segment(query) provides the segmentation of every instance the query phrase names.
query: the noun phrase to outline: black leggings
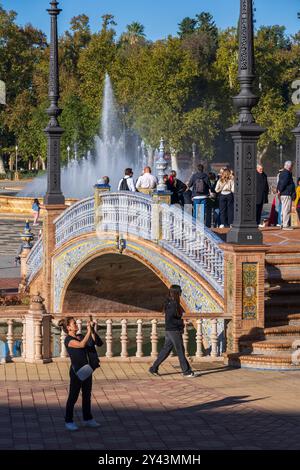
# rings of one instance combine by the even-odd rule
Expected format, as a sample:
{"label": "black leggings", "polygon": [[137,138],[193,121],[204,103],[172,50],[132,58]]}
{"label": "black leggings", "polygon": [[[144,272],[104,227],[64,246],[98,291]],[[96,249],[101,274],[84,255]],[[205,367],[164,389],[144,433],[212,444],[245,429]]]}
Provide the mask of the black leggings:
{"label": "black leggings", "polygon": [[220,194],[219,203],[220,213],[221,225],[223,225],[226,227],[230,226],[233,222],[234,210],[234,197],[233,193],[231,193],[227,195]]}
{"label": "black leggings", "polygon": [[73,422],[73,413],[75,404],[77,401],[81,389],[82,391],[82,406],[83,420],[86,421],[93,419],[91,412],[91,401],[92,379],[92,375],[82,383],[76,375],[72,367],[70,369],[70,385],[69,394],[66,406],[66,410],[65,421],[67,423]]}

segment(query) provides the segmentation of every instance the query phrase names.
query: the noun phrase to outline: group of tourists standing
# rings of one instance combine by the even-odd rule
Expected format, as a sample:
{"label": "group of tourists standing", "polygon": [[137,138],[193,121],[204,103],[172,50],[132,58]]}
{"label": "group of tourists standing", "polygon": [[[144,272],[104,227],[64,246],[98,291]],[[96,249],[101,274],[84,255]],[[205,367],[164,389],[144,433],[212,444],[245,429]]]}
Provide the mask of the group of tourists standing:
{"label": "group of tourists standing", "polygon": [[[233,171],[227,167],[222,168],[217,176],[214,172],[205,173],[203,164],[199,164],[196,171],[186,183],[178,179],[176,171],[172,171],[163,177],[166,188],[171,194],[171,204],[177,204],[192,214],[194,218],[208,227],[221,228],[232,227],[234,215],[234,202],[235,180]],[[274,196],[272,207],[268,221],[262,221],[263,206],[269,202],[270,189],[267,176],[261,163],[257,165],[256,178],[256,222],[259,227],[272,226],[279,226],[285,230],[291,230],[291,222],[292,202],[294,200],[300,221],[300,179],[297,183],[297,189],[294,183],[292,173],[292,162],[287,161],[278,175],[276,187],[273,188]],[[157,178],[151,173],[151,169],[148,165],[135,183],[132,168],[126,168],[124,177],[119,181],[118,190],[125,190],[150,194],[157,188]]]}

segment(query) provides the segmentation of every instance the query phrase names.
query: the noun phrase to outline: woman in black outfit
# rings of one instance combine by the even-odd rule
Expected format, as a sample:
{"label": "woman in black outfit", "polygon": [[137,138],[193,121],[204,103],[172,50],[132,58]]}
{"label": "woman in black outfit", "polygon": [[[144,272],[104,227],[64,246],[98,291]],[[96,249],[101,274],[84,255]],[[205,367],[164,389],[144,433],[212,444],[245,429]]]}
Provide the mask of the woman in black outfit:
{"label": "woman in black outfit", "polygon": [[82,408],[84,424],[86,427],[96,428],[100,426],[93,418],[91,411],[92,372],[89,377],[82,381],[79,378],[76,373],[83,367],[89,365],[94,370],[99,367],[99,360],[95,345],[102,346],[102,341],[94,330],[94,324],[91,320],[87,322],[87,332],[85,336],[77,334],[78,328],[76,321],[73,317],[67,317],[59,322],[59,326],[63,328],[64,331],[67,335],[65,339],[65,345],[71,361],[70,374],[70,385],[69,394],[66,406],[65,427],[70,431],[74,431],[78,430],[78,426],[73,421],[73,411],[79,395],[82,390]]}
{"label": "woman in black outfit", "polygon": [[152,375],[159,375],[158,372],[159,367],[163,361],[165,361],[172,351],[173,346],[176,350],[184,377],[197,377],[191,369],[190,365],[185,356],[185,350],[182,337],[184,329],[184,323],[182,318],[183,310],[180,304],[180,298],[181,290],[180,286],[172,285],[169,291],[169,296],[164,305],[165,321],[165,343],[156,360],[149,371]]}

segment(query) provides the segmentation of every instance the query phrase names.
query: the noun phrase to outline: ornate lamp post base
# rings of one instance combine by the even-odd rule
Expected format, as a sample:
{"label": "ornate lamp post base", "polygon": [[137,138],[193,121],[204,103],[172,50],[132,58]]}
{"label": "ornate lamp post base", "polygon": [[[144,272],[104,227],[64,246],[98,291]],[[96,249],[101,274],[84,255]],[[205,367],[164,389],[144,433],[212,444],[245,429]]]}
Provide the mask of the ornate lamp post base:
{"label": "ornate lamp post base", "polygon": [[256,222],[256,175],[257,153],[257,142],[260,136],[265,130],[255,123],[247,124],[239,123],[227,130],[232,136],[234,143],[235,173],[235,181],[234,222],[232,227],[227,236],[227,242],[242,245],[261,245],[263,241],[262,233],[258,228]]}

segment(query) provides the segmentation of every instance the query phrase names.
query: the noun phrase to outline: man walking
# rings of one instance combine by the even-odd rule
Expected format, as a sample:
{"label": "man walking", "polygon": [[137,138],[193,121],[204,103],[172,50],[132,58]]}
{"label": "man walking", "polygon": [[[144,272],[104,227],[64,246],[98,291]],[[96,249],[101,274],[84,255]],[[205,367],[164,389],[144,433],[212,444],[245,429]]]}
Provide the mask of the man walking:
{"label": "man walking", "polygon": [[261,224],[261,217],[264,204],[269,202],[268,201],[269,187],[268,182],[267,175],[265,174],[263,166],[260,164],[257,165],[256,180],[256,221],[258,226],[263,227],[264,227],[264,224]]}
{"label": "man walking", "polygon": [[293,228],[289,226],[290,222],[290,217],[292,206],[292,199],[295,195],[295,185],[292,174],[293,165],[291,161],[286,161],[283,170],[280,174],[277,188],[277,192],[282,204],[282,218],[283,230],[293,230]]}
{"label": "man walking", "polygon": [[199,163],[197,172],[193,174],[188,184],[188,189],[192,187],[193,212],[193,217],[198,220],[203,224],[205,223],[205,219],[207,203],[207,199],[209,195],[210,188],[210,184],[208,176],[204,171],[204,168],[202,164]]}
{"label": "man walking", "polygon": [[169,291],[169,295],[164,305],[165,323],[165,328],[166,332],[165,337],[165,343],[156,360],[150,368],[149,371],[152,375],[159,375],[158,372],[160,366],[169,356],[174,346],[176,350],[182,371],[184,377],[196,377],[196,374],[192,370],[190,364],[186,358],[182,335],[184,330],[184,322],[182,318],[183,310],[180,304],[181,287],[176,285],[172,285]]}

